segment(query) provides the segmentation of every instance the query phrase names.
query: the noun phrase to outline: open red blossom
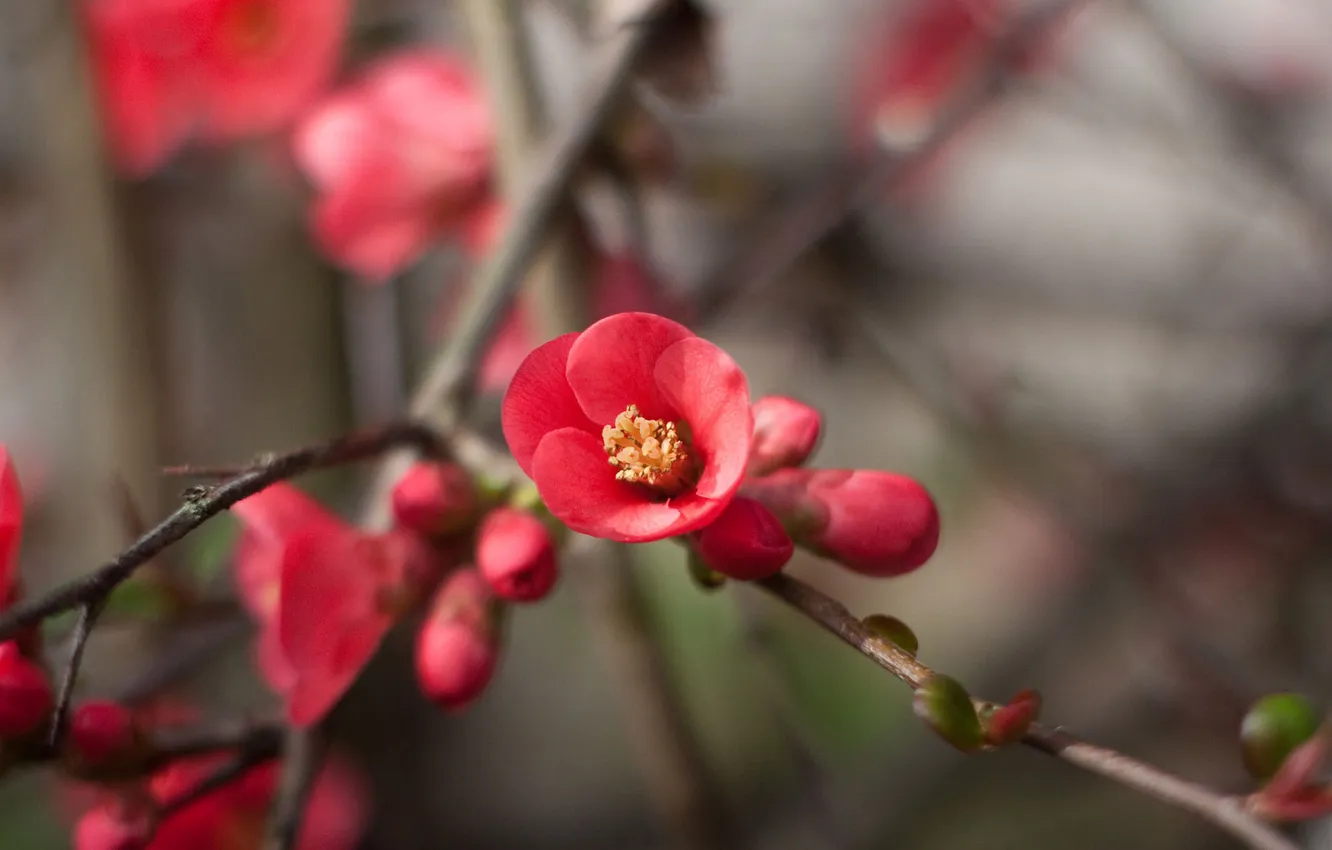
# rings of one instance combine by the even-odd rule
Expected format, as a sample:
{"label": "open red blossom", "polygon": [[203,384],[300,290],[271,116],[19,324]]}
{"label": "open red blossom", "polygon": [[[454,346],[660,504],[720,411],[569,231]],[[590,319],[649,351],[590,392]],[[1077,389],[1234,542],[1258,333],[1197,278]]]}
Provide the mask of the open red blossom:
{"label": "open red blossom", "polygon": [[338,701],[376,651],[384,635],[414,601],[414,595],[427,583],[433,558],[416,535],[401,531],[369,536],[349,527],[334,534],[306,527],[285,542],[277,625],[280,647],[295,676],[286,694],[288,719],[295,725],[304,727],[318,721]]}
{"label": "open red blossom", "polygon": [[782,569],[794,554],[794,543],[772,511],[756,500],[743,496],[736,496],[716,520],[691,535],[693,548],[709,568],[731,578],[741,580],[755,580],[773,575]]}
{"label": "open red blossom", "polygon": [[784,396],[764,396],[753,404],[754,426],[754,442],[749,463],[748,475],[761,476],[781,468],[796,466],[804,463],[816,448],[821,432],[821,417],[818,411],[800,401]]}
{"label": "open red blossom", "polygon": [[336,66],[350,12],[350,0],[84,0],[83,5],[106,132],[118,166],[139,176],[156,169],[193,134],[216,142],[277,130],[294,117],[318,91]]}
{"label": "open red blossom", "polygon": [[724,510],[743,479],[751,445],[753,424],[745,374],[724,351],[673,321],[648,313],[621,313],[596,322],[583,332],[563,335],[531,351],[515,375],[503,402],[502,425],[510,450],[554,516],[576,532],[623,542],[644,542],[686,533],[710,523]]}
{"label": "open red blossom", "polygon": [[22,531],[23,513],[23,497],[12,459],[4,445],[0,443],[0,604],[12,603],[17,583],[17,564]]}
{"label": "open red blossom", "polygon": [[529,512],[513,508],[502,507],[489,513],[478,531],[476,550],[477,568],[499,597],[515,602],[533,602],[545,598],[553,589],[559,574],[554,538],[546,524]]}
{"label": "open red blossom", "polygon": [[311,215],[311,225],[320,248],[335,262],[371,281],[384,281],[417,259],[443,233],[462,226],[485,196],[491,166],[492,126],[482,93],[465,63],[450,54],[417,50],[388,57],[371,66],[359,81],[329,97],[301,123],[294,140],[295,157],[318,193]]}
{"label": "open red blossom", "polygon": [[939,537],[939,517],[933,498],[918,482],[906,476],[871,470],[826,470],[784,469],[765,477],[747,482],[744,493],[765,503],[778,516],[796,541],[858,573],[874,576],[892,576],[907,573],[923,565],[934,552]]}
{"label": "open red blossom", "polygon": [[416,649],[416,667],[418,683],[423,693],[435,704],[447,710],[461,709],[479,697],[492,680],[498,664],[499,650],[499,611],[493,591],[475,568],[464,567],[451,574],[441,586],[431,604],[430,611],[418,634]]}

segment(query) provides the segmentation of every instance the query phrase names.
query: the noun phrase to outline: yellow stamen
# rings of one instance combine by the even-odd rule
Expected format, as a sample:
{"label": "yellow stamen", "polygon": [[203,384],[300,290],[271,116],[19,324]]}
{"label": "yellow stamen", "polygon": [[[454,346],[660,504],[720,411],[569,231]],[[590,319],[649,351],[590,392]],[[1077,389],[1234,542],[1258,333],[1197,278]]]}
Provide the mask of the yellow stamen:
{"label": "yellow stamen", "polygon": [[679,493],[690,483],[689,477],[693,469],[688,445],[681,437],[674,422],[643,418],[636,404],[632,404],[617,416],[614,424],[603,427],[603,441],[610,465],[617,469],[616,480],[642,484],[668,495]]}

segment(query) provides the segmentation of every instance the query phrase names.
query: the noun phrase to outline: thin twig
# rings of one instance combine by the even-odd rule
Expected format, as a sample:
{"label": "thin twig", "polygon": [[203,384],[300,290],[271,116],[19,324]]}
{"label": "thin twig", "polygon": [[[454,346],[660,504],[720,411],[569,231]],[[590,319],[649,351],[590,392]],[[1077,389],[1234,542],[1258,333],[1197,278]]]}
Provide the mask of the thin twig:
{"label": "thin twig", "polygon": [[[1274,828],[1245,811],[1239,801],[1179,778],[1118,752],[1086,743],[1065,731],[1034,725],[1022,742],[1026,745],[1197,815],[1256,850],[1299,850],[1296,846]],[[872,633],[839,602],[798,579],[780,574],[756,583],[840,638],[914,689],[934,674],[932,670],[904,651]]]}
{"label": "thin twig", "polygon": [[323,730],[317,725],[306,729],[293,727],[288,731],[286,742],[286,755],[273,813],[269,821],[263,850],[292,850],[297,844],[305,810],[323,760],[324,750]]}
{"label": "thin twig", "polygon": [[48,746],[53,749],[57,746],[65,729],[72,699],[74,688],[88,641],[98,617],[105,606],[105,596],[88,601],[80,608],[77,622],[72,636],[70,654],[62,675],[56,703],[48,733]]}
{"label": "thin twig", "polygon": [[401,422],[357,433],[271,457],[262,465],[218,484],[189,501],[115,557],[90,573],[66,583],[44,594],[27,598],[0,614],[0,641],[8,640],[21,630],[49,617],[105,598],[118,585],[133,575],[137,568],[205,522],[240,501],[275,483],[315,469],[343,465],[377,456],[394,447],[407,444],[430,447],[436,442],[436,436],[427,428],[413,422]]}

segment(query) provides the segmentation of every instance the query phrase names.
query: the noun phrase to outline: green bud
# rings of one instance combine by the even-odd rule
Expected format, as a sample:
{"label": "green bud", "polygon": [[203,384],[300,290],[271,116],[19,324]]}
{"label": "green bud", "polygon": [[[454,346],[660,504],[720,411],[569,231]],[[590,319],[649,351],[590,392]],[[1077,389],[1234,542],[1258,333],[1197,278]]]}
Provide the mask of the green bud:
{"label": "green bud", "polygon": [[952,746],[964,752],[974,752],[982,748],[985,742],[981,724],[969,693],[957,680],[942,674],[935,674],[917,689],[913,698],[913,709],[916,715]]}
{"label": "green bud", "polygon": [[1243,719],[1240,731],[1240,739],[1246,768],[1255,779],[1265,782],[1275,775],[1290,753],[1316,733],[1322,721],[1322,717],[1305,697],[1292,693],[1280,693],[1264,696],[1253,705]]}
{"label": "green bud", "polygon": [[864,626],[872,631],[880,638],[893,644],[914,657],[917,653],[919,648],[919,642],[917,637],[908,625],[899,619],[891,616],[880,614],[874,614],[864,618],[862,622]]}

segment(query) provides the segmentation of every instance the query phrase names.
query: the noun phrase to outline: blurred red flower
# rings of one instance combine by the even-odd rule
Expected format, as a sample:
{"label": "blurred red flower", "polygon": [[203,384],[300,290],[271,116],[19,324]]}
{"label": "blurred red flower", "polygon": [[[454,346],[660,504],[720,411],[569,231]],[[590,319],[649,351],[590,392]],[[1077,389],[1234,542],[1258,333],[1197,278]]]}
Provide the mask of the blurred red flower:
{"label": "blurred red flower", "polygon": [[318,194],[311,211],[311,228],[320,247],[332,261],[372,281],[385,281],[419,257],[440,234],[461,226],[484,199],[490,174],[493,135],[490,117],[479,86],[464,63],[450,54],[418,50],[394,55],[371,66],[358,81],[326,98],[299,126],[294,141],[295,158]]}
{"label": "blurred red flower", "polygon": [[106,135],[116,164],[127,173],[142,176],[155,170],[193,134],[205,140],[220,142],[277,130],[297,115],[322,87],[336,67],[350,15],[350,0],[84,0],[83,8]]}

